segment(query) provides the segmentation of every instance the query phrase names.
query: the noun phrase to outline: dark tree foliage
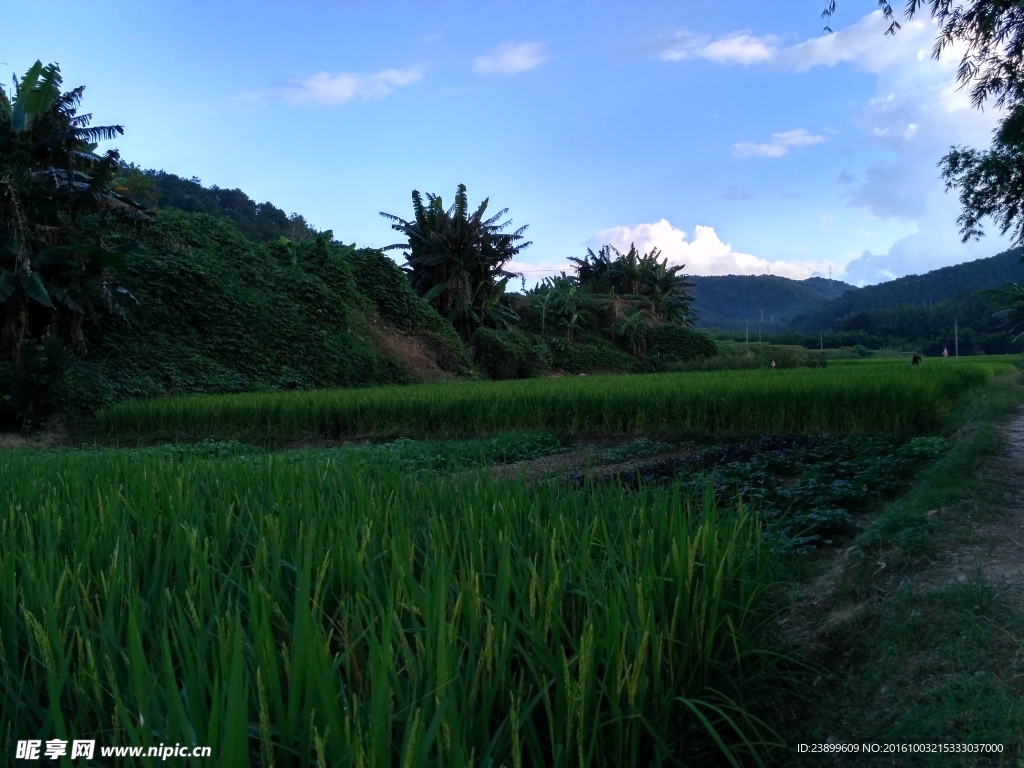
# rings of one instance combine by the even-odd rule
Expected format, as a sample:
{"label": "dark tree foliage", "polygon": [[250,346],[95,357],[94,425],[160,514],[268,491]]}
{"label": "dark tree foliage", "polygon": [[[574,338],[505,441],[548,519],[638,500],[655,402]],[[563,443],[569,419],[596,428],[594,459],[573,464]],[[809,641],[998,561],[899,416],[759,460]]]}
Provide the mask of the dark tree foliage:
{"label": "dark tree foliage", "polygon": [[16,79],[10,96],[0,87],[0,325],[5,356],[17,367],[23,340],[48,335],[68,337],[78,353],[87,351],[83,323],[87,316],[96,322],[98,306],[122,312],[118,298],[126,292],[115,283],[113,272],[123,268],[125,255],[138,246],[138,239],[152,219],[138,205],[115,188],[121,165],[116,149],[96,155],[97,143],[124,134],[121,126],[90,126],[91,115],[77,113],[85,87],[61,93],[62,80],[58,66],[37,61],[20,80]]}
{"label": "dark tree foliage", "polygon": [[889,309],[903,305],[931,306],[977,291],[986,291],[1011,281],[1020,271],[1021,249],[1013,249],[991,257],[931,271],[922,275],[910,275],[845,293],[837,299],[821,304],[802,315],[793,318],[791,325],[796,329],[815,333],[828,328],[838,318],[879,309]]}
{"label": "dark tree foliage", "polygon": [[523,241],[524,226],[513,232],[505,232],[512,221],[499,222],[508,210],[503,209],[490,218],[484,218],[489,200],[485,199],[474,212],[470,214],[465,184],[459,184],[453,204],[446,211],[440,196],[428,193],[426,206],[418,190],[411,192],[415,219],[408,221],[389,213],[380,214],[392,222],[392,228],[406,237],[408,242],[388,246],[384,250],[404,249],[407,273],[414,290],[452,323],[461,338],[466,341],[481,326],[509,329],[518,318],[503,299],[508,280],[520,274],[503,269],[505,264],[532,243]]}
{"label": "dark tree foliage", "polygon": [[168,209],[159,212],[154,228],[180,247],[148,246],[128,257],[124,283],[140,303],[131,314],[131,324],[105,316],[88,359],[74,361],[64,378],[69,390],[66,409],[83,411],[125,399],[189,393],[212,393],[409,383],[421,380],[385,342],[394,337],[421,343],[422,357],[434,360],[438,369],[453,375],[467,375],[471,366],[459,339],[449,325],[415,295],[398,266],[381,252],[339,245],[329,231],[297,244],[288,242],[256,243],[243,236],[229,220]]}
{"label": "dark tree foliage", "polygon": [[271,242],[284,237],[293,242],[300,242],[316,235],[317,231],[298,213],[289,215],[269,202],[257,204],[240,189],[222,189],[214,185],[206,189],[198,178],[186,179],[164,171],[146,170],[129,163],[124,169],[120,183],[131,197],[149,208],[173,207],[187,212],[207,214],[230,219],[241,232],[255,242]]}
{"label": "dark tree foliage", "polygon": [[700,276],[692,290],[694,298],[693,307],[698,319],[697,327],[742,330],[749,328],[755,332],[763,314],[763,329],[768,330],[788,326],[796,317],[808,315],[849,291],[858,291],[857,287],[838,280],[829,280],[817,277],[799,280],[773,275],[748,275]]}
{"label": "dark tree foliage", "polygon": [[570,257],[570,261],[576,265],[577,279],[580,289],[585,292],[601,294],[610,293],[643,296],[652,302],[656,319],[691,326],[695,315],[692,307],[693,297],[689,290],[695,286],[682,272],[686,265],[668,266],[667,258],[659,260],[660,252],[656,247],[642,256],[632,243],[629,251],[624,255],[611,245],[605,245],[596,253],[589,248],[584,259]]}
{"label": "dark tree foliage", "polygon": [[1017,343],[1024,335],[1024,286],[1013,283],[1003,289],[997,289],[989,292],[989,301],[1002,306],[993,316],[1000,321],[1002,326],[1008,328],[1010,333],[1021,331],[1014,336],[1013,341]]}
{"label": "dark tree foliage", "polygon": [[989,150],[982,150],[961,146],[953,147],[940,163],[941,171],[947,190],[957,190],[962,209],[958,222],[963,241],[980,239],[984,233],[982,220],[989,216],[996,222],[1001,234],[1010,233],[1013,241],[1019,244],[1024,243],[1024,105],[1015,106],[996,131]]}

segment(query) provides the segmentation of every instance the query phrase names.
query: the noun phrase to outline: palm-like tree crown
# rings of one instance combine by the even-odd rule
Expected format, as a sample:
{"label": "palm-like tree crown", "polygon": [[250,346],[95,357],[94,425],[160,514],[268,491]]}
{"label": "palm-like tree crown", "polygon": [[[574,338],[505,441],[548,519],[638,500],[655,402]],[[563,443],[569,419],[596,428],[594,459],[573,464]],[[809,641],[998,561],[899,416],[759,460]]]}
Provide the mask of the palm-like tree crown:
{"label": "palm-like tree crown", "polygon": [[122,266],[125,253],[137,244],[133,241],[115,243],[119,234],[136,234],[150,219],[140,207],[114,189],[121,165],[116,149],[97,156],[96,143],[123,134],[121,126],[90,126],[91,115],[77,113],[85,87],[62,93],[59,68],[54,64],[44,66],[37,60],[20,81],[16,80],[10,97],[0,87],[0,315],[3,343],[8,357],[15,362],[35,307],[54,315],[51,327],[58,326],[61,315],[69,316],[71,341],[80,352],[85,349],[82,321],[98,299],[115,308],[109,269]]}
{"label": "palm-like tree crown", "polygon": [[682,272],[686,265],[668,266],[668,258],[660,259],[660,251],[656,248],[645,254],[641,254],[632,243],[629,251],[624,255],[612,245],[605,245],[596,253],[589,249],[584,259],[569,258],[576,266],[579,284],[582,290],[591,293],[614,293],[644,296],[653,302],[656,316],[663,321],[691,325],[694,314],[691,305],[693,298],[688,290],[694,286]]}
{"label": "palm-like tree crown", "polygon": [[489,200],[485,199],[471,215],[465,185],[459,184],[454,203],[446,210],[440,196],[427,193],[425,206],[419,191],[412,191],[414,218],[411,222],[392,214],[380,213],[392,222],[392,228],[406,236],[407,242],[387,246],[384,250],[404,249],[405,268],[414,290],[451,322],[464,340],[483,324],[506,327],[517,318],[511,309],[501,303],[508,280],[520,274],[504,269],[505,264],[532,243],[522,241],[526,226],[512,232],[505,232],[512,220],[501,222],[508,209],[503,209],[489,218],[484,218]]}

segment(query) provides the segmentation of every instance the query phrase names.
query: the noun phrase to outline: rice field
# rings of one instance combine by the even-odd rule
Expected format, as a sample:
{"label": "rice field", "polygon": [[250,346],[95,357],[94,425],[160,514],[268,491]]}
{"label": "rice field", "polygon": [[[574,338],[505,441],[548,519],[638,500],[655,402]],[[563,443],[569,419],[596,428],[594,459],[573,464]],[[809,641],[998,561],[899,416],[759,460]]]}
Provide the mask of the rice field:
{"label": "rice field", "polygon": [[533,488],[480,476],[410,479],[392,466],[372,466],[353,456],[294,464],[270,455],[207,459],[157,451],[0,452],[0,722],[0,753],[13,754],[12,738],[97,739],[99,745],[197,744],[211,747],[218,766],[628,766],[715,762],[759,764],[775,739],[756,716],[768,688],[779,683],[763,634],[769,619],[762,607],[770,554],[757,517],[738,504],[719,508],[710,494],[693,499],[677,490],[633,493],[609,486],[585,494],[558,483]]}
{"label": "rice field", "polygon": [[336,438],[397,435],[480,435],[519,429],[548,429],[570,434],[694,433],[719,435],[775,432],[810,433],[814,432],[927,431],[939,425],[953,401],[969,389],[983,385],[993,374],[1015,370],[1009,362],[970,362],[965,360],[912,367],[905,361],[843,366],[839,368],[703,372],[633,376],[568,377],[517,381],[434,384],[405,387],[182,397],[122,403],[98,414],[100,429],[110,436],[161,433],[183,436],[266,437],[321,435]]}
{"label": "rice field", "polygon": [[[208,745],[217,765],[367,767],[757,765],[773,762],[785,748],[774,732],[778,693],[796,680],[792,661],[779,654],[765,592],[773,582],[778,543],[764,534],[760,512],[702,487],[673,484],[630,491],[623,483],[507,482],[474,467],[560,453],[566,434],[921,432],[936,428],[965,392],[1015,368],[1001,358],[911,366],[904,360],[832,368],[597,377],[181,398],[125,403],[99,414],[101,428],[115,440],[158,433],[227,439],[153,448],[0,452],[0,719],[0,752],[13,754],[15,739],[96,739],[99,745]],[[237,437],[418,435],[472,439],[358,445],[332,450],[268,454]]]}

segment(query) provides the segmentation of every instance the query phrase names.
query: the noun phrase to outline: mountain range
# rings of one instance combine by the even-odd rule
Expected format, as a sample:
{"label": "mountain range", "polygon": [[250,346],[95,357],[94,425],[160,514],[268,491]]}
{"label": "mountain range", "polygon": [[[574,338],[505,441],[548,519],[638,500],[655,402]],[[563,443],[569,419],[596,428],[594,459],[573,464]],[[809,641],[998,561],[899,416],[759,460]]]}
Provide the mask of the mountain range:
{"label": "mountain range", "polygon": [[966,296],[976,291],[998,287],[1010,282],[1024,282],[1023,249],[1007,250],[994,256],[860,288],[841,281],[817,277],[801,280],[769,275],[692,276],[693,307],[698,315],[697,327],[738,331],[748,328],[755,334],[759,326],[766,333],[788,329],[810,332],[829,329],[839,319],[864,312],[908,305],[928,306],[941,301]]}

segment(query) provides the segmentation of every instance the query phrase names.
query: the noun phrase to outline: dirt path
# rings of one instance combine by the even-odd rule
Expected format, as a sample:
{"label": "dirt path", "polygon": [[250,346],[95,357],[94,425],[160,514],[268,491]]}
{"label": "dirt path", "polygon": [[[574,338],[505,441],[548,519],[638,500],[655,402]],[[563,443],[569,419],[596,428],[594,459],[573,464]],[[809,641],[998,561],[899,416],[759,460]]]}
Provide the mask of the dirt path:
{"label": "dirt path", "polygon": [[978,566],[989,582],[1015,591],[1024,601],[1024,409],[1006,426],[1007,450],[1004,459],[1000,461],[997,470],[1008,486],[1008,512],[997,519],[973,525],[973,540],[970,545],[952,553],[953,567],[959,571],[954,578],[961,581]]}
{"label": "dirt path", "polygon": [[[959,538],[961,543],[939,554],[935,561],[919,571],[886,577],[887,565],[879,559],[874,576],[880,577],[876,583],[883,593],[907,587],[921,593],[968,582],[979,573],[1006,598],[1024,606],[1024,409],[1005,426],[1006,448],[1003,456],[989,464],[983,471],[1006,488],[1006,513],[975,521],[970,515],[965,523],[971,529]],[[831,564],[803,592],[803,596],[781,620],[784,633],[792,640],[807,647],[828,643],[829,634],[842,633],[843,625],[856,619],[878,595],[835,601],[836,586],[846,581],[855,561],[850,559],[857,547],[851,547],[841,551],[817,553],[817,557]],[[962,520],[962,514],[939,507],[925,513],[939,520],[948,515],[956,515]]]}
{"label": "dirt path", "polygon": [[633,469],[639,465],[664,462],[694,454],[694,447],[669,447],[662,451],[638,457],[632,460],[602,465],[597,459],[600,449],[610,447],[621,442],[616,440],[595,440],[578,444],[570,452],[492,467],[492,474],[497,478],[512,479],[522,475],[528,487],[538,480],[560,473],[564,474],[591,464],[593,472],[600,475],[622,473]]}
{"label": "dirt path", "polygon": [[27,437],[19,433],[6,433],[0,432],[0,449],[7,448],[51,448],[63,445],[72,445],[71,434],[67,424],[60,416],[50,419],[44,428]]}
{"label": "dirt path", "polygon": [[[966,523],[971,529],[962,538],[963,543],[943,553],[935,564],[914,578],[919,589],[936,588],[969,581],[980,572],[985,581],[997,588],[1007,597],[1024,604],[1024,409],[1005,426],[1006,448],[1004,455],[990,464],[984,471],[1006,488],[1006,512],[983,520],[975,520],[969,517]],[[940,518],[948,512],[941,507],[926,514]]]}

